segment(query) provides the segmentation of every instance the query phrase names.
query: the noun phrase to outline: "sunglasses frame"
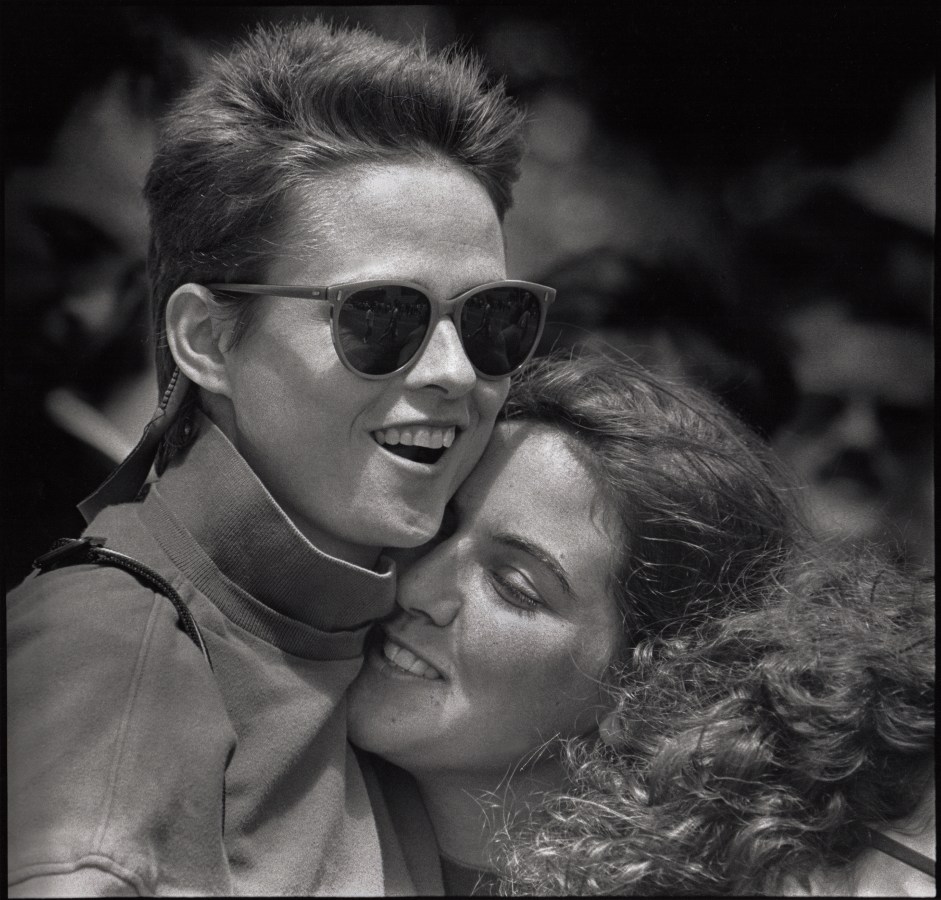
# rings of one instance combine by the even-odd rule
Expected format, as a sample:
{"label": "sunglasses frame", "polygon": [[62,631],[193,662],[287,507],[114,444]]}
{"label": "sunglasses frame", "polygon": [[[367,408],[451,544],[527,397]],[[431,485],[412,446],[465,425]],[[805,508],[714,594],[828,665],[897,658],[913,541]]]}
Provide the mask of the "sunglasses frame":
{"label": "sunglasses frame", "polygon": [[[430,341],[439,321],[447,314],[452,319],[465,355],[478,377],[488,380],[498,381],[511,376],[531,359],[540,341],[546,321],[549,307],[556,297],[556,289],[523,280],[503,280],[484,283],[470,289],[445,302],[454,303],[450,314],[442,311],[443,303],[433,296],[422,286],[408,281],[388,280],[372,280],[327,286],[309,286],[233,283],[211,283],[204,286],[211,291],[289,298],[303,299],[330,306],[331,331],[335,351],[345,367],[358,376],[370,380],[382,380],[390,378],[406,370],[418,360]],[[416,291],[427,299],[431,307],[428,325],[421,342],[408,362],[389,373],[375,374],[364,373],[350,363],[342,347],[339,334],[339,314],[344,301],[355,292],[380,287],[401,287]],[[505,374],[491,375],[480,371],[467,354],[462,331],[459,325],[461,312],[466,301],[480,292],[496,288],[518,288],[527,290],[535,296],[540,304],[539,322],[532,348],[521,362]]]}

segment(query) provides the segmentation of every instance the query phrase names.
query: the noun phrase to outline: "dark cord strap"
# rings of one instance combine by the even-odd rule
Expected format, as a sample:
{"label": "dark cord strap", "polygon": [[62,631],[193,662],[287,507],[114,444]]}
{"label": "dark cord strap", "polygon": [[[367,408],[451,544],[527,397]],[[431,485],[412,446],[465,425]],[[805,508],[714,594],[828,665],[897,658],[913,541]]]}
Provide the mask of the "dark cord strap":
{"label": "dark cord strap", "polygon": [[197,623],[178,592],[162,576],[130,556],[103,547],[106,539],[90,536],[77,539],[60,539],[54,544],[52,549],[35,560],[33,566],[43,572],[64,566],[85,563],[115,566],[133,575],[146,586],[168,598],[176,610],[182,630],[196,644],[212,670],[211,659]]}
{"label": "dark cord strap", "polygon": [[874,848],[936,879],[936,863],[933,859],[874,829],[868,828],[868,843]]}

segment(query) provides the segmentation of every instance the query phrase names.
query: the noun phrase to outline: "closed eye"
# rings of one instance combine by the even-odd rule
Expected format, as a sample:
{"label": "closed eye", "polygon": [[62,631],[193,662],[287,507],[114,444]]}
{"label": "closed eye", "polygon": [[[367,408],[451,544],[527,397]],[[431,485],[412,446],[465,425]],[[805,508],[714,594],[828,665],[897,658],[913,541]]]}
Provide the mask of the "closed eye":
{"label": "closed eye", "polygon": [[533,616],[539,608],[544,607],[544,603],[535,592],[511,581],[508,577],[497,572],[491,572],[490,577],[499,596],[507,602],[522,615]]}

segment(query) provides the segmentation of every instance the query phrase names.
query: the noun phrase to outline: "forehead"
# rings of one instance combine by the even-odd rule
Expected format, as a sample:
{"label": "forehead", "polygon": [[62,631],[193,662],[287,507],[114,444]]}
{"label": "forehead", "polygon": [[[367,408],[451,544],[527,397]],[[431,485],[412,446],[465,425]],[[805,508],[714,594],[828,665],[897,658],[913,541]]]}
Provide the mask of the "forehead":
{"label": "forehead", "polygon": [[148,227],[142,188],[155,148],[156,126],[149,120],[135,111],[127,76],[115,75],[102,89],[85,95],[68,116],[57,134],[48,160],[44,165],[33,167],[21,174],[23,191],[34,205],[61,209],[84,219],[109,238],[115,246],[130,254],[146,256]]}
{"label": "forehead", "polygon": [[466,170],[448,163],[410,161],[381,163],[351,167],[317,178],[303,191],[298,190],[289,195],[286,208],[288,241],[295,238],[303,250],[276,263],[279,277],[298,283],[341,283],[345,281],[397,278],[418,281],[436,289],[449,290],[455,282],[466,288],[482,280],[495,280],[505,277],[504,236],[492,202],[482,185]]}
{"label": "forehead", "polygon": [[472,516],[475,524],[486,530],[511,532],[532,541],[552,553],[575,578],[604,591],[615,560],[616,549],[621,538],[620,529],[595,479],[571,444],[573,439],[550,427],[529,423],[502,423],[497,426],[483,458],[458,491],[458,501]]}
{"label": "forehead", "polygon": [[787,328],[797,342],[795,373],[802,389],[821,393],[842,394],[864,394],[906,404],[919,405],[930,402],[933,391],[933,346],[929,337],[917,331],[887,324],[854,320],[846,315],[825,307],[806,311],[790,318]]}

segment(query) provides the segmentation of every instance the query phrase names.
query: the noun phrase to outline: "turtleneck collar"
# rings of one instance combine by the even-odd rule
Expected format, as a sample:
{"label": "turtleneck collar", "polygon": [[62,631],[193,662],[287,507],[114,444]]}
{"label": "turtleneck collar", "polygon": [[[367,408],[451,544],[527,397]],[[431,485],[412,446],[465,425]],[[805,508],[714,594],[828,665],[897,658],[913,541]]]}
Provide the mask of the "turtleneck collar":
{"label": "turtleneck collar", "polygon": [[261,611],[244,609],[245,604],[261,604],[278,615],[265,617],[264,636],[269,640],[281,617],[321,632],[350,631],[391,612],[394,604],[395,576],[394,563],[381,556],[378,571],[368,570],[326,554],[309,542],[288,518],[240,454],[216,425],[201,415],[195,442],[172,462],[146,498],[143,509],[161,507],[165,526],[161,542],[195,586],[215,600],[220,592],[238,607],[240,624],[256,619]]}

